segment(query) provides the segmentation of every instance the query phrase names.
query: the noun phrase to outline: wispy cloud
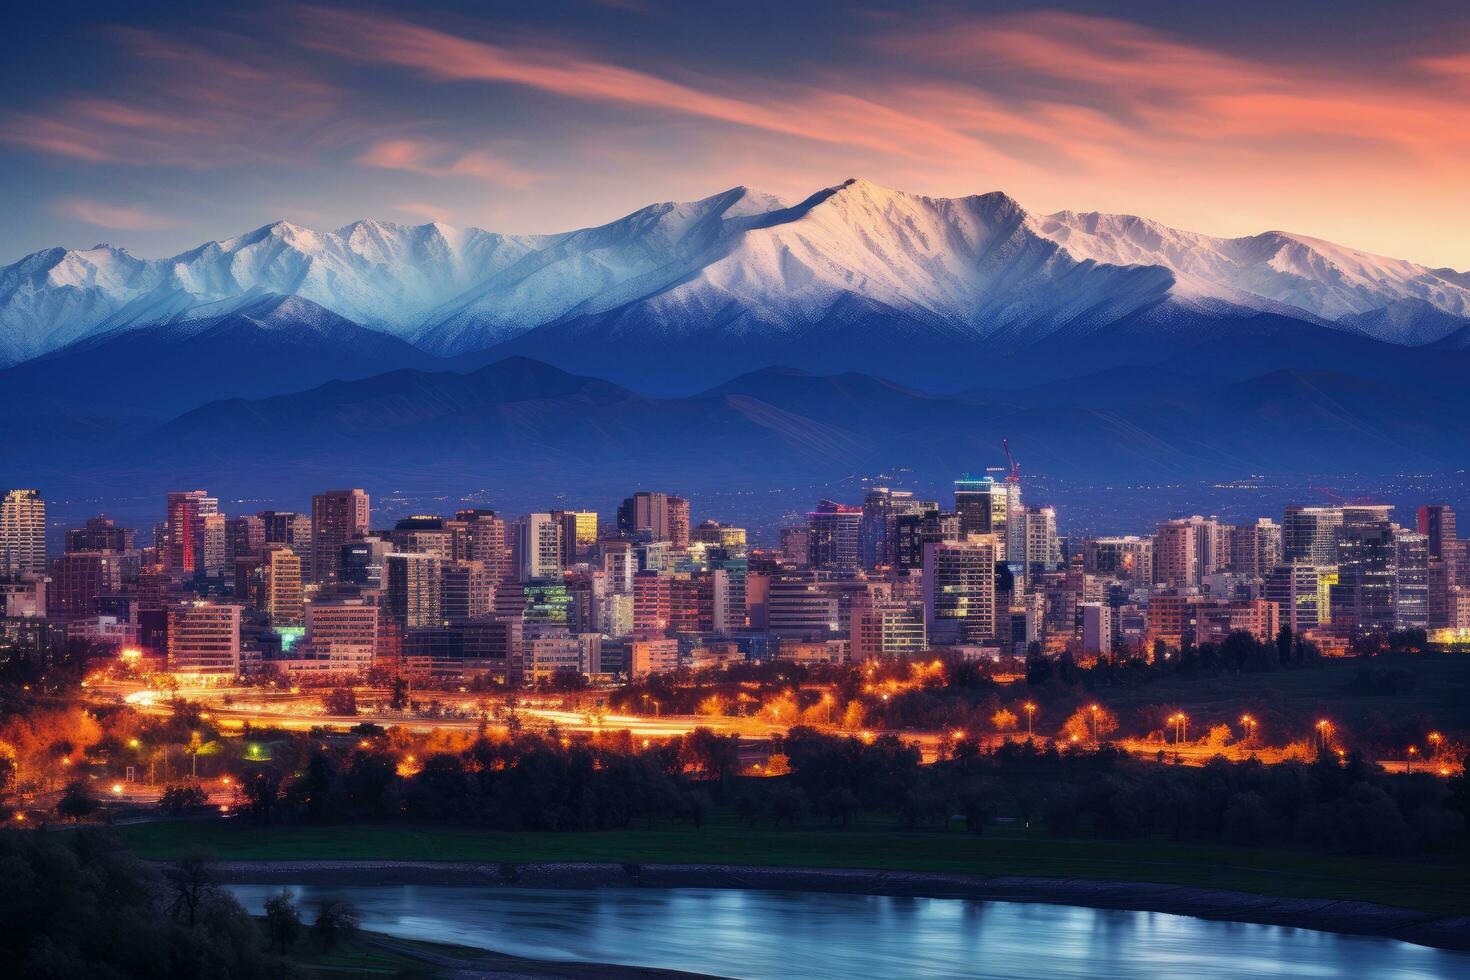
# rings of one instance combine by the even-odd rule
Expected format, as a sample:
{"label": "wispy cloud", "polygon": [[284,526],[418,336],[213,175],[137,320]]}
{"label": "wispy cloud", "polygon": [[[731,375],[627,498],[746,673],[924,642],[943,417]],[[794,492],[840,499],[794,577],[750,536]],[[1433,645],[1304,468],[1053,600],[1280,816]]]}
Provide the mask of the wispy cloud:
{"label": "wispy cloud", "polygon": [[101,228],[134,231],[157,231],[177,227],[179,223],[175,218],[137,206],[115,205],[80,197],[67,197],[53,202],[54,210],[61,214]]}
{"label": "wispy cloud", "polygon": [[523,189],[538,180],[537,174],[519,167],[495,153],[484,149],[461,153],[439,142],[412,138],[393,138],[376,141],[356,159],[364,166],[405,171],[439,177],[468,177],[516,189]]}

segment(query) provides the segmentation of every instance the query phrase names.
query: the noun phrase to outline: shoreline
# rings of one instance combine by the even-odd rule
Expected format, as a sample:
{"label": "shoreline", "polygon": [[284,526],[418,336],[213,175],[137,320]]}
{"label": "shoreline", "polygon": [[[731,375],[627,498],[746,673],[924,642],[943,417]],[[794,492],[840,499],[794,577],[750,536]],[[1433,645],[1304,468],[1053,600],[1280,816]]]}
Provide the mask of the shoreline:
{"label": "shoreline", "polygon": [[1152,883],[1013,876],[989,877],[946,873],[695,864],[558,862],[368,861],[324,860],[293,861],[220,861],[213,866],[222,884],[245,884],[485,886],[540,888],[737,888],[1041,903],[1192,916],[1205,919],[1271,925],[1402,941],[1448,950],[1470,951],[1470,916],[1445,916],[1379,904],[1329,899],[1279,898],[1246,892]]}

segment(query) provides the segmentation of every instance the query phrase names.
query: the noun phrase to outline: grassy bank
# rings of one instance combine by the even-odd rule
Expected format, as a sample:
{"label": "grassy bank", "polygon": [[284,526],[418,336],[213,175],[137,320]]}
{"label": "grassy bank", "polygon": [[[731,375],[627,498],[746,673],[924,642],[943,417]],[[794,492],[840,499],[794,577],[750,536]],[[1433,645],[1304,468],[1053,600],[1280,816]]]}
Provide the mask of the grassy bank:
{"label": "grassy bank", "polygon": [[1430,862],[1353,858],[1306,851],[1175,844],[1156,841],[1101,841],[1052,838],[1040,833],[1000,827],[980,837],[955,831],[905,831],[889,825],[869,824],[847,828],[750,829],[720,818],[699,829],[679,826],[589,833],[509,833],[447,827],[369,826],[260,828],[215,822],[153,823],[118,828],[117,833],[144,858],[166,860],[196,846],[229,860],[413,860],[495,862],[579,861],[653,863],[725,863],[745,865],[896,870],[1138,881],[1240,890],[1273,896],[1367,901],[1443,914],[1470,914],[1470,863],[1462,859]]}

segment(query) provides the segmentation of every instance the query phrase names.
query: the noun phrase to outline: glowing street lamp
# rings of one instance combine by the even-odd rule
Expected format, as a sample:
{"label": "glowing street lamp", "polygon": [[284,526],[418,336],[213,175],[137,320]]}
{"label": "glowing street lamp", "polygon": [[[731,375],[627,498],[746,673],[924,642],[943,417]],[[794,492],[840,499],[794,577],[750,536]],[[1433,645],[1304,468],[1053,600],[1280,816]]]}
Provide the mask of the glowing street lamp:
{"label": "glowing street lamp", "polygon": [[1022,705],[1027,717],[1027,733],[1028,741],[1032,739],[1032,729],[1033,717],[1037,709],[1037,705],[1029,701]]}
{"label": "glowing street lamp", "polygon": [[1253,743],[1258,723],[1256,719],[1250,714],[1245,714],[1240,717],[1241,724],[1245,726],[1247,731],[1247,743]]}
{"label": "glowing street lamp", "polygon": [[1430,743],[1432,747],[1431,753],[1433,757],[1437,758],[1441,744],[1443,740],[1443,735],[1437,731],[1432,731],[1427,734],[1427,739]]}
{"label": "glowing street lamp", "polygon": [[1320,743],[1320,747],[1324,749],[1329,748],[1333,727],[1330,721],[1323,719],[1317,722],[1316,727],[1319,734]]}
{"label": "glowing street lamp", "polygon": [[1090,715],[1089,722],[1092,738],[1095,743],[1098,741],[1097,726],[1097,718],[1101,706],[1095,703],[1089,706]]}
{"label": "glowing street lamp", "polygon": [[1412,773],[1413,760],[1417,757],[1419,751],[1417,746],[1410,745],[1406,751],[1406,773]]}

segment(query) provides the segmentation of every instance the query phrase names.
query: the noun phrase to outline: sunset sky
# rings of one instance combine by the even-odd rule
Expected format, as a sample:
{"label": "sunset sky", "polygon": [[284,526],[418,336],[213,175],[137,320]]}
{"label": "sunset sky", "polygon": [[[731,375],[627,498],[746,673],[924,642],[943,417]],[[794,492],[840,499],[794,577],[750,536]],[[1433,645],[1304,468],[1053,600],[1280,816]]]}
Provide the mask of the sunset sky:
{"label": "sunset sky", "polygon": [[1463,3],[1081,3],[1062,5],[601,0],[333,6],[292,2],[237,11],[223,5],[137,2],[33,5],[6,12],[13,36],[0,72],[5,98],[0,106],[0,263],[44,247],[109,241],[155,257],[282,218],[324,229],[364,216],[416,223],[433,219],[509,232],[553,231],[602,222],[654,201],[697,198],[742,183],[795,199],[854,174],[912,192],[949,196],[1003,189],[1037,213],[1065,208],[1140,213],[1180,227],[1228,236],[1280,228],[1438,266],[1470,269],[1470,8]]}

